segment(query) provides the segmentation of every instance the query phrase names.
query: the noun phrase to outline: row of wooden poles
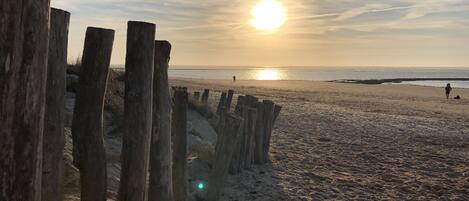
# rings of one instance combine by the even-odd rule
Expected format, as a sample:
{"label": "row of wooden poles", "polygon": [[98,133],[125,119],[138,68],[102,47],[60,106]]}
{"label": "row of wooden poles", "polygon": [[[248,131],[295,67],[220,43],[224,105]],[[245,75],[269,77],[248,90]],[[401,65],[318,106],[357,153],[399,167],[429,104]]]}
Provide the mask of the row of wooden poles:
{"label": "row of wooden poles", "polygon": [[[239,135],[235,140],[234,147],[234,151],[230,166],[230,173],[235,174],[240,173],[244,169],[248,169],[254,164],[266,164],[269,160],[270,140],[275,122],[280,113],[282,106],[279,105],[270,100],[265,100],[259,101],[259,98],[249,95],[240,95],[233,113],[244,120],[241,126],[242,128]],[[226,92],[222,92],[220,98],[216,111],[216,113],[219,119],[218,126],[218,133],[223,133],[223,129],[219,127],[224,124],[223,120],[225,115],[230,112],[234,93],[233,89]],[[204,104],[208,104],[208,101],[210,90],[205,88],[201,97],[200,92],[195,91],[193,96],[195,100],[199,100]]]}
{"label": "row of wooden poles", "polygon": [[[4,0],[0,7],[0,77],[0,201],[18,201],[63,200],[62,184],[63,162],[67,54],[70,13],[57,9],[50,9],[50,0]],[[186,134],[187,90],[176,89],[173,102],[169,91],[167,71],[171,46],[168,41],[155,41],[155,25],[150,23],[129,21],[127,32],[127,51],[125,69],[124,126],[120,183],[118,200],[125,201],[162,200],[186,200],[187,192],[186,186],[187,176],[181,172],[186,172]],[[73,116],[72,129],[74,164],[80,169],[80,179],[81,201],[106,201],[107,191],[106,156],[103,137],[103,108],[109,68],[114,39],[115,30],[91,27],[87,28],[82,60],[82,68]],[[171,112],[172,104],[175,109]]]}
{"label": "row of wooden poles", "polygon": [[[215,150],[215,157],[212,161],[212,170],[210,171],[208,184],[209,188],[206,196],[207,200],[218,200],[222,193],[225,181],[228,173],[235,174],[241,173],[243,169],[251,169],[253,164],[266,164],[269,160],[270,140],[274,124],[281,111],[282,107],[269,100],[258,101],[260,100],[252,95],[239,96],[235,109],[231,112],[231,107],[234,91],[229,89],[228,92],[222,92],[216,111],[218,122],[216,128],[218,135]],[[200,98],[200,92],[195,91],[193,97],[196,100],[208,105],[209,89],[205,89]]]}
{"label": "row of wooden poles", "polygon": [[[49,8],[49,0],[4,0],[0,8],[0,88],[0,200],[31,201],[63,200],[62,188],[65,102],[68,32],[70,13],[62,10]],[[168,41],[155,41],[155,25],[150,23],[129,21],[127,32],[127,49],[125,69],[124,124],[120,183],[118,201],[142,201],[146,200],[181,201],[187,200],[187,111],[188,99],[187,88],[174,87],[174,94],[170,94],[167,71],[171,47]],[[80,169],[80,179],[81,201],[105,201],[107,188],[106,157],[103,136],[103,107],[115,31],[108,29],[89,27],[86,32],[81,71],[72,124],[74,164]],[[224,180],[229,169],[236,172],[255,163],[266,163],[272,126],[281,108],[270,101],[259,102],[253,96],[240,96],[235,112],[229,112],[234,91],[222,96],[217,113],[220,117],[216,153],[208,183],[207,201],[216,201],[220,197]],[[208,101],[208,91],[203,96],[204,101]]]}

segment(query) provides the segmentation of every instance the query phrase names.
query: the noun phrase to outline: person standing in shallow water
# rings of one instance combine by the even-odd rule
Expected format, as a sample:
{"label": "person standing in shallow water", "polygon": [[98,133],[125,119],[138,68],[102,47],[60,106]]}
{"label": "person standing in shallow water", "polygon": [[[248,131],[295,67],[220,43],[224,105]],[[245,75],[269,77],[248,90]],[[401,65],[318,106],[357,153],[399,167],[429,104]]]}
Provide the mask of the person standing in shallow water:
{"label": "person standing in shallow water", "polygon": [[446,96],[447,99],[449,99],[449,96],[452,90],[452,88],[450,84],[451,83],[448,83],[445,88]]}
{"label": "person standing in shallow water", "polygon": [[233,76],[233,82],[236,82],[236,76]]}

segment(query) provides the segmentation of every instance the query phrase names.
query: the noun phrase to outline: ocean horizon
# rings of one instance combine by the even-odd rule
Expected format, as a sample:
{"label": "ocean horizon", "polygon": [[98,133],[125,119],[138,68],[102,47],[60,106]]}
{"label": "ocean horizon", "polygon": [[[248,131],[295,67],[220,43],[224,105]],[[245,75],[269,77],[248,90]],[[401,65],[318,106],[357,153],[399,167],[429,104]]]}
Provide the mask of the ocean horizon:
{"label": "ocean horizon", "polygon": [[[232,80],[234,75],[239,80],[281,80],[320,81],[362,80],[400,79],[440,79],[438,80],[429,80],[403,81],[399,83],[384,83],[387,84],[403,84],[438,87],[443,87],[448,83],[457,88],[469,88],[469,81],[455,80],[440,80],[445,78],[452,79],[469,79],[469,67],[322,67],[318,66],[308,67],[252,67],[218,66],[171,66],[169,70],[169,77],[176,78],[208,79],[221,80]],[[115,65],[114,68],[123,68],[123,65]]]}

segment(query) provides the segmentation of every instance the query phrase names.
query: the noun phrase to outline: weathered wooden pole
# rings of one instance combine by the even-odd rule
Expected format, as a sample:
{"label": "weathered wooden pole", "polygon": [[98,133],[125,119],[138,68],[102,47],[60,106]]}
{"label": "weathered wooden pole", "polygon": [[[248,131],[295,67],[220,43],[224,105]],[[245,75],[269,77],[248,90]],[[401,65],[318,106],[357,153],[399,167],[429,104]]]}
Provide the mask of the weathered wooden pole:
{"label": "weathered wooden pole", "polygon": [[264,162],[264,155],[263,157],[264,151],[264,145],[263,147],[264,141],[264,106],[261,102],[257,102],[256,105],[257,112],[257,116],[255,134],[255,142],[254,159],[254,163],[257,164],[263,164]]}
{"label": "weathered wooden pole", "polygon": [[216,114],[220,115],[221,108],[226,106],[226,102],[227,94],[226,92],[222,92],[219,103],[217,109]]}
{"label": "weathered wooden pole", "polygon": [[258,98],[255,97],[250,95],[246,95],[246,100],[247,98],[245,105],[249,107],[255,107],[255,105],[258,101]]}
{"label": "weathered wooden pole", "polygon": [[234,175],[240,173],[241,171],[240,167],[241,157],[240,152],[241,154],[242,145],[244,134],[244,129],[243,129],[245,121],[244,120],[240,126],[239,133],[238,135],[237,133],[237,138],[232,141],[233,151],[232,158],[230,162],[230,164],[229,173]]}
{"label": "weathered wooden pole", "polygon": [[[216,130],[218,136],[222,135],[224,131],[225,127],[227,111],[226,107],[222,106],[220,109],[220,112],[218,120],[218,124]],[[215,145],[218,146],[218,143]],[[217,148],[214,149],[217,150]]]}
{"label": "weathered wooden pole", "polygon": [[283,106],[277,105],[275,105],[274,112],[274,116],[273,123],[274,125],[281,111],[282,107]]}
{"label": "weathered wooden pole", "polygon": [[121,201],[142,201],[146,199],[148,165],[150,148],[150,143],[152,128],[152,108],[153,86],[155,35],[155,25],[150,23],[143,22],[129,21],[127,32],[127,43],[125,71],[124,124],[123,144],[122,151],[122,166],[118,199]]}
{"label": "weathered wooden pole", "polygon": [[2,0],[0,6],[0,200],[18,200],[39,201],[41,197],[42,155],[42,145],[44,122],[46,91],[49,20],[50,0]]}
{"label": "weathered wooden pole", "polygon": [[230,163],[235,147],[233,143],[232,143],[239,135],[243,119],[233,114],[226,114],[226,120],[225,125],[222,134],[217,135],[219,136],[217,142],[216,149],[216,153],[212,168],[209,174],[208,188],[206,200],[209,201],[218,201],[223,191],[224,185],[225,180],[229,170]]}
{"label": "weathered wooden pole", "polygon": [[246,97],[244,96],[238,96],[237,104],[236,104],[234,112],[235,112],[235,114],[241,115],[242,107],[243,105],[244,107],[245,102],[244,104]]}
{"label": "weathered wooden pole", "polygon": [[244,168],[251,168],[253,163],[255,147],[255,133],[256,129],[257,113],[257,109],[253,108],[248,108],[248,117],[245,124],[245,128],[247,133],[246,146],[245,157]]}
{"label": "weathered wooden pole", "polygon": [[[231,143],[235,144],[234,152],[233,153],[233,157],[231,161],[230,166],[229,173],[232,174],[236,174],[240,172],[239,165],[240,159],[240,155],[242,143],[244,134],[243,133],[245,132],[241,132],[236,139]],[[238,96],[237,106],[236,104],[234,113],[237,115],[242,116],[242,109],[244,106],[245,98],[247,97],[243,96]],[[244,127],[244,125],[241,125],[241,127]]]}
{"label": "weathered wooden pole", "polygon": [[263,102],[264,108],[264,137],[263,144],[264,142],[263,149],[264,150],[263,157],[264,157],[263,162],[268,162],[269,160],[269,152],[271,135],[273,127],[274,117],[274,104],[272,101],[268,100],[264,100]]}
{"label": "weathered wooden pole", "polygon": [[271,115],[272,117],[268,119],[264,120],[268,122],[266,122],[266,140],[264,148],[266,150],[265,151],[264,155],[266,163],[269,159],[270,145],[271,141],[271,137],[273,130],[273,128],[282,108],[282,106],[276,105],[273,106],[273,111],[271,114],[270,111],[271,104],[268,100],[267,104],[269,108],[268,111],[264,111],[270,113],[265,115]]}
{"label": "weathered wooden pole", "polygon": [[106,157],[103,136],[103,115],[104,99],[114,38],[114,30],[90,27],[87,28],[82,60],[82,70],[75,105],[72,126],[72,132],[76,154],[74,155],[79,157],[77,161],[80,172],[81,196],[81,200],[88,201],[101,201],[106,200],[107,174],[106,173]]}
{"label": "weathered wooden pole", "polygon": [[42,200],[63,200],[62,183],[63,166],[64,132],[65,105],[66,83],[67,54],[68,42],[68,33],[70,13],[59,9],[52,8],[50,16],[49,50],[48,59],[48,67],[46,95],[46,104],[43,141],[43,159],[42,182]]}
{"label": "weathered wooden pole", "polygon": [[200,92],[196,91],[194,93],[193,99],[197,101],[201,100],[200,99]]}
{"label": "weathered wooden pole", "polygon": [[209,94],[210,90],[208,89],[204,89],[204,92],[203,92],[201,100],[202,100],[202,103],[207,104],[208,102]]}
{"label": "weathered wooden pole", "polygon": [[168,76],[168,72],[171,48],[171,44],[167,41],[155,41],[154,75],[153,88],[153,122],[150,157],[150,173],[148,199],[150,201],[157,201],[166,200],[170,201],[173,199],[172,178],[172,159],[171,136],[171,98],[169,90]]}
{"label": "weathered wooden pole", "polygon": [[246,153],[248,148],[249,132],[249,107],[245,105],[241,109],[241,116],[244,120],[244,122],[241,135],[239,138],[240,142],[239,151],[238,167],[237,165],[238,173],[242,171],[246,165]]}
{"label": "weathered wooden pole", "polygon": [[174,153],[173,162],[173,183],[174,201],[187,201],[187,194],[188,190],[187,185],[187,118],[188,96],[187,91],[183,89],[175,90],[174,98],[173,117],[172,121],[173,143],[173,149]]}
{"label": "weathered wooden pole", "polygon": [[228,94],[226,102],[226,106],[228,113],[231,109],[231,106],[234,93],[234,90],[228,90]]}

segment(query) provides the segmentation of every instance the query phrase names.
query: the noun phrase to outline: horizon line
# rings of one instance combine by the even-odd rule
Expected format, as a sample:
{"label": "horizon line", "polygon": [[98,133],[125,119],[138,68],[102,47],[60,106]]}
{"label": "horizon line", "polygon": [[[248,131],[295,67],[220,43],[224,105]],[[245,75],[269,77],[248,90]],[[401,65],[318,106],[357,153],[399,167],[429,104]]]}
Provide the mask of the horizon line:
{"label": "horizon line", "polygon": [[[469,68],[469,64],[468,66],[425,66],[421,65],[417,66],[397,66],[375,65],[313,65],[309,66],[309,65],[275,66],[263,65],[265,66],[259,65],[190,65],[182,64],[184,65],[176,64],[170,64],[170,67],[174,67],[178,70],[189,70],[193,69],[202,70],[210,70],[219,68],[224,69],[247,69],[245,68],[252,69],[273,69],[296,68]],[[109,66],[125,66],[125,64],[112,64]],[[187,67],[185,68],[179,68],[181,67]]]}

